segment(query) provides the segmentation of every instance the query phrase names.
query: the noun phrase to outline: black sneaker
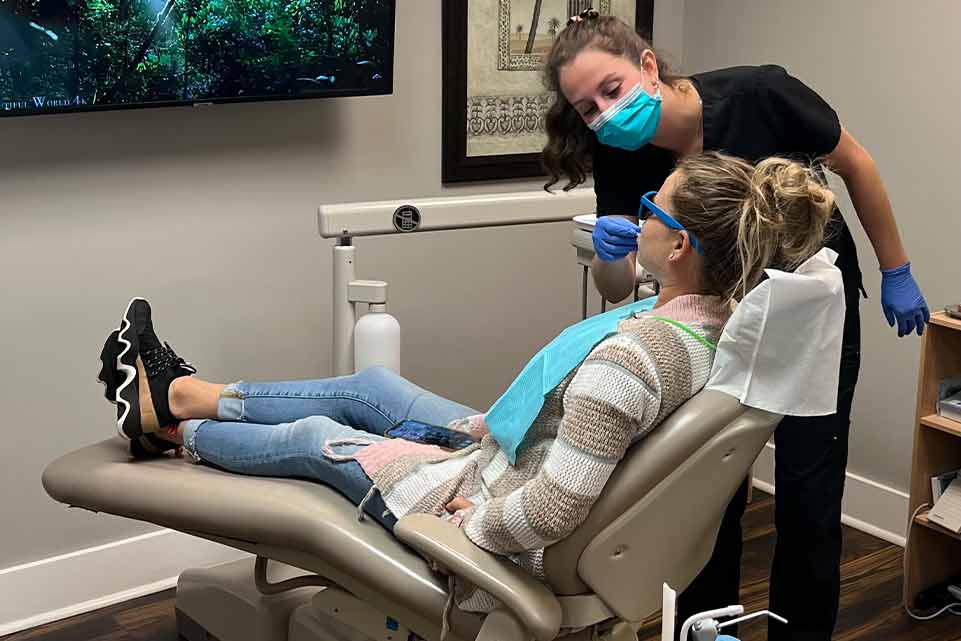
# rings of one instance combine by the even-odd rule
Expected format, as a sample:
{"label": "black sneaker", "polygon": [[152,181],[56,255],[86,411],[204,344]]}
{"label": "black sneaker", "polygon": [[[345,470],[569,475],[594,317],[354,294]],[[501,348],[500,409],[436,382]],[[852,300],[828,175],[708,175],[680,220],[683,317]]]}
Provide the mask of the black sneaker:
{"label": "black sneaker", "polygon": [[179,446],[154,434],[146,433],[137,438],[130,441],[130,450],[132,455],[136,458],[141,459],[157,457],[172,449]]}
{"label": "black sneaker", "polygon": [[116,340],[120,330],[113,330],[110,334],[105,342],[100,356],[101,364],[101,368],[98,374],[98,381],[104,385],[104,396],[111,403],[116,405],[116,390],[118,386],[116,366],[116,359],[119,354],[120,343]]}
{"label": "black sneaker", "polygon": [[120,434],[131,440],[131,451],[135,454],[156,454],[177,446],[155,435],[160,428],[175,424],[177,420],[170,411],[168,401],[168,390],[171,382],[177,378],[196,373],[196,369],[177,355],[169,345],[160,341],[153,330],[150,305],[144,298],[133,298],[127,307],[120,327],[108,337],[101,354],[102,369],[98,378],[105,386],[105,396],[117,405],[117,423]]}

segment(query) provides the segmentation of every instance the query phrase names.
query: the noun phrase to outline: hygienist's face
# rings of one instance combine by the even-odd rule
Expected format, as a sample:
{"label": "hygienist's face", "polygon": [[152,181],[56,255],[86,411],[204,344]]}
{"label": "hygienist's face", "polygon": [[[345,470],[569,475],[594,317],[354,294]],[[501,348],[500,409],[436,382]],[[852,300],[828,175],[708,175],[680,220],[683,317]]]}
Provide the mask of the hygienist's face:
{"label": "hygienist's face", "polygon": [[[669,228],[656,216],[651,215],[648,219],[640,223],[641,231],[638,237],[638,249],[637,258],[639,263],[659,281],[663,283],[668,271],[668,263],[678,250],[678,232]],[[654,203],[670,215],[674,216],[672,197],[681,175],[676,171],[669,175],[654,198]]]}
{"label": "hygienist's face", "polygon": [[645,57],[650,54],[651,62],[654,66],[651,72],[644,71],[627,58],[594,49],[585,49],[559,70],[559,85],[562,93],[573,106],[584,122],[588,124],[636,85],[640,83],[643,90],[653,95],[656,91],[657,83],[656,63],[652,52],[645,52]]}

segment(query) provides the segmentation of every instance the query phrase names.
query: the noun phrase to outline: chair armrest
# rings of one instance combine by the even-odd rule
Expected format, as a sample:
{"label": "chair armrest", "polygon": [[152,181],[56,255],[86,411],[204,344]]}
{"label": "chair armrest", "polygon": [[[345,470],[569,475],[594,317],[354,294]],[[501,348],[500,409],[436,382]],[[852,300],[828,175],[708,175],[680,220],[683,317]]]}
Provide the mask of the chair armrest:
{"label": "chair armrest", "polygon": [[474,545],[460,528],[438,517],[427,514],[413,514],[404,517],[395,525],[394,532],[397,538],[440,565],[451,573],[492,594],[523,623],[538,641],[548,641],[557,637],[562,618],[560,603],[546,585],[515,564]]}

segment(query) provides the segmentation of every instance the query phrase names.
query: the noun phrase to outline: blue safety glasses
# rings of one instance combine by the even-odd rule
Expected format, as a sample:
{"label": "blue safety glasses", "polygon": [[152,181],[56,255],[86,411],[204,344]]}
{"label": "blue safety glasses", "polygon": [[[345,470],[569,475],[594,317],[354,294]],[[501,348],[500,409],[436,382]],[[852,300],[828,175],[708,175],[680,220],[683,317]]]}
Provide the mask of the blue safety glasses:
{"label": "blue safety glasses", "polygon": [[642,221],[648,219],[653,213],[664,224],[670,228],[679,231],[687,231],[689,242],[693,248],[699,255],[703,256],[704,252],[693,234],[669,214],[659,207],[652,201],[657,192],[651,191],[644,194],[641,198],[641,204],[638,214],[638,218]]}

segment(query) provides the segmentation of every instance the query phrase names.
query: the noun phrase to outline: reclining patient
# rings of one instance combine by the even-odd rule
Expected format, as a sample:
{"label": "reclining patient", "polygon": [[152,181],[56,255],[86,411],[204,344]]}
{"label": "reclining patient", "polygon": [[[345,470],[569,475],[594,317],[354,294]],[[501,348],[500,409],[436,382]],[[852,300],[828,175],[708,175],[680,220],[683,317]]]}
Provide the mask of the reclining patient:
{"label": "reclining patient", "polygon": [[[372,368],[351,376],[311,381],[217,384],[191,376],[197,371],[155,335],[149,303],[136,297],[103,348],[101,377],[108,400],[117,403],[118,425],[136,457],[156,456],[182,446],[194,460],[240,474],[308,478],[334,487],[389,530],[401,516],[426,512],[458,522],[474,545],[507,557],[538,576],[544,548],[566,537],[584,520],[624,452],[706,385],[713,359],[713,348],[730,313],[732,300],[739,299],[764,278],[764,268],[792,269],[820,249],[834,198],[805,167],[785,159],[768,159],[755,166],[714,152],[683,160],[656,195],[642,201],[640,234],[628,233],[622,243],[636,248],[641,263],[657,278],[661,289],[653,312],[622,320],[616,332],[597,343],[586,358],[552,390],[527,431],[514,463],[487,431],[483,414],[424,390],[386,369]],[[457,450],[384,435],[407,420],[451,429],[470,443]],[[492,598],[477,590],[457,595],[462,610],[490,611]]]}

